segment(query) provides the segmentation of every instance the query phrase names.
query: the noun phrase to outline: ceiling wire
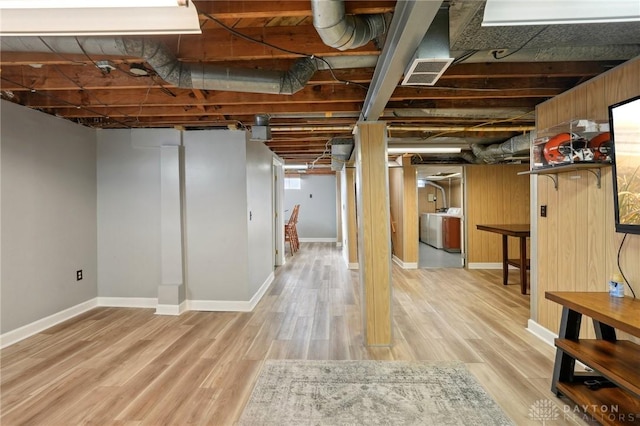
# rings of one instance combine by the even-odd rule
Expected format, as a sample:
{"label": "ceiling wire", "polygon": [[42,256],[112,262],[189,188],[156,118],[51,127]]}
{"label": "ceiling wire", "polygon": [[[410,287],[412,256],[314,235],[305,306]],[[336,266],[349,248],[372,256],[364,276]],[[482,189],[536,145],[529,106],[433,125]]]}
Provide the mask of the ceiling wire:
{"label": "ceiling wire", "polygon": [[[72,83],[82,91],[82,92],[87,94],[97,101],[97,103],[106,108],[109,108],[109,105],[101,101],[91,90],[87,90],[80,84],[61,70],[57,64],[51,64],[57,72]],[[96,113],[105,118],[113,120],[130,129],[131,127],[123,122],[111,118],[108,114],[100,113],[85,107],[84,105],[75,105],[63,99],[53,95],[45,94],[43,95],[73,106],[77,109],[79,108],[92,113]],[[97,64],[87,53],[76,36],[74,38],[84,55],[99,69]],[[66,60],[71,60],[60,54],[47,43],[42,37],[38,37],[43,44],[53,53],[58,55]],[[123,115],[127,118],[131,119],[133,118],[125,114]],[[71,61],[75,63],[79,61]],[[30,88],[32,91],[36,89]],[[28,88],[27,86],[22,87]]]}
{"label": "ceiling wire", "polygon": [[[175,94],[158,82],[154,75],[152,75],[144,99],[140,102],[139,107],[138,113],[135,118],[136,123],[140,123],[140,117],[144,104],[148,98],[151,90],[154,84],[159,84],[161,91],[171,96],[176,97],[176,94]],[[93,59],[86,51],[76,36],[75,39],[83,53],[97,68],[99,68],[97,63]],[[131,74],[122,69],[118,66],[114,67],[119,71],[129,75]],[[104,106],[108,108],[108,105],[101,102],[96,96],[91,93],[92,96],[100,103]],[[181,37],[180,35],[177,43],[180,43]],[[128,115],[125,114],[126,118],[133,118]]]}
{"label": "ceiling wire", "polygon": [[[108,119],[127,128],[132,128],[129,125],[121,121],[103,113],[81,105],[76,105],[66,100],[51,94],[51,93],[45,91],[41,92],[33,88],[27,86],[23,84],[12,80],[0,75],[0,79],[1,79],[9,83],[23,88],[28,90],[32,93],[36,93],[41,96],[43,96],[77,109],[81,109],[96,115],[98,115],[106,119]],[[37,109],[36,107],[31,109]]]}
{"label": "ceiling wire", "polygon": [[539,36],[542,32],[546,30],[550,26],[545,26],[542,28],[528,40],[525,43],[515,50],[512,51],[505,55],[498,57],[498,51],[494,50],[492,53],[493,57],[497,60],[501,60],[506,58],[516,53],[522,49],[534,39]]}
{"label": "ceiling wire", "polygon": [[84,65],[84,62],[71,59],[68,57],[58,52],[49,45],[44,39],[44,38],[39,36],[38,38],[50,51],[66,61],[75,64],[80,64]]}
{"label": "ceiling wire", "polygon": [[347,85],[353,85],[368,90],[368,86],[353,81],[340,79],[335,75],[334,70],[330,63],[325,59],[323,57],[306,53],[291,50],[251,37],[225,24],[218,19],[207,13],[202,14],[231,33],[239,37],[248,41],[266,46],[283,52],[302,57],[306,57],[312,59],[316,59],[322,61],[328,68],[333,79],[337,82]]}
{"label": "ceiling wire", "polygon": [[138,113],[136,116],[136,122],[140,124],[140,116],[142,112],[144,104],[145,104],[148,99],[151,90],[154,84],[154,82],[152,78],[149,85],[148,85],[146,93],[142,101],[140,102],[139,107]]}
{"label": "ceiling wire", "polygon": [[[517,116],[511,117],[505,119],[493,120],[482,123],[469,127],[470,129],[479,128],[485,126],[499,123],[504,122],[513,121],[528,115],[534,113],[534,111],[530,111],[525,113],[524,113]],[[424,140],[428,140],[432,139],[448,134],[455,133],[459,133],[459,131],[444,131],[428,137],[424,138]]]}
{"label": "ceiling wire", "polygon": [[[99,105],[106,108],[110,108],[110,106],[101,100],[90,90],[86,90],[83,86],[79,84],[73,79],[62,71],[56,64],[52,64],[58,73],[71,82],[83,92],[87,94],[93,98]],[[95,112],[95,111],[88,109],[83,105],[78,106],[74,105],[77,109],[79,107],[88,111]],[[110,118],[108,114],[99,114],[106,118]],[[132,119],[134,118],[126,114],[122,114],[127,118]],[[62,99],[54,96],[50,96],[54,99]],[[130,128],[131,126],[125,125]]]}
{"label": "ceiling wire", "polygon": [[475,50],[470,50],[468,51],[459,57],[454,60],[451,65],[455,65],[460,63],[464,61],[474,55],[474,54],[478,52]]}

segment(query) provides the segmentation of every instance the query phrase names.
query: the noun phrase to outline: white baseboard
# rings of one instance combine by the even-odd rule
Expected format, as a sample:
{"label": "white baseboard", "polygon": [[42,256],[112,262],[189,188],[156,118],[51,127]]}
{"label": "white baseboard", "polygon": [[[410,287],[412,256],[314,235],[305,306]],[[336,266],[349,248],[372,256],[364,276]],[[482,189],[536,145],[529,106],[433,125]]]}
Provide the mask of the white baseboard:
{"label": "white baseboard", "polygon": [[120,307],[143,308],[156,308],[158,305],[158,298],[149,298],[127,297],[98,297],[98,306],[107,307]]}
{"label": "white baseboard", "polygon": [[38,333],[44,330],[92,309],[98,306],[97,299],[94,298],[54,314],[0,335],[0,348],[6,347]]}
{"label": "white baseboard", "polygon": [[191,311],[232,312],[250,312],[251,310],[250,305],[248,301],[228,301],[206,300],[188,300],[187,305],[187,309]]}
{"label": "white baseboard", "polygon": [[268,289],[274,279],[274,274],[272,271],[260,288],[249,301],[229,301],[207,300],[188,300],[187,303],[188,310],[205,311],[217,311],[240,312],[250,312],[256,306]]}
{"label": "white baseboard", "polygon": [[[494,263],[489,262],[485,263],[478,262],[474,263],[468,263],[468,269],[502,269],[502,264],[501,262],[497,263],[498,262]],[[510,265],[509,264],[509,269],[519,269]]]}
{"label": "white baseboard", "polygon": [[394,254],[392,258],[394,262],[395,263],[404,269],[418,269],[418,265],[417,262],[404,262],[396,256]]}
{"label": "white baseboard", "polygon": [[156,307],[156,315],[170,315],[177,316],[186,311],[187,302],[183,301],[182,303],[178,305],[158,304]]}
{"label": "white baseboard", "polygon": [[[544,342],[553,347],[555,347],[555,339],[559,336],[539,324],[535,321],[529,318],[528,323],[527,330]],[[581,362],[576,359],[576,364],[579,369],[591,371],[591,369]]]}
{"label": "white baseboard", "polygon": [[558,337],[557,335],[539,324],[535,321],[529,318],[527,330],[544,342],[551,346],[555,346],[554,339]]}
{"label": "white baseboard", "polygon": [[248,310],[253,310],[258,303],[262,298],[268,289],[275,279],[274,272],[272,271],[263,283],[259,289],[254,295],[249,302],[250,309]]}
{"label": "white baseboard", "polygon": [[229,301],[187,300],[178,305],[157,304],[157,298],[98,297],[87,301],[19,328],[0,335],[0,348],[6,347],[29,337],[94,308],[101,307],[156,308],[156,314],[163,315],[179,315],[187,310],[212,311],[231,311],[248,312],[253,310],[275,279],[272,271],[260,288],[249,301]]}
{"label": "white baseboard", "polygon": [[309,237],[307,238],[299,238],[300,243],[301,242],[316,242],[333,243],[337,242],[337,238],[315,238]]}

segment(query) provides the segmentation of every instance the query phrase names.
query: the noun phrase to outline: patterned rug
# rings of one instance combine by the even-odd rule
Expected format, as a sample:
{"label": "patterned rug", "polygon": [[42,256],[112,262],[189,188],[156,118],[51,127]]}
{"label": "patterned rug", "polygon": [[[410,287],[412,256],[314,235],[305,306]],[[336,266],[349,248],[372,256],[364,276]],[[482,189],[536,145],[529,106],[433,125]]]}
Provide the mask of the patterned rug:
{"label": "patterned rug", "polygon": [[514,425],[511,421],[464,366],[460,363],[401,362],[389,361],[298,361],[292,360],[278,361],[266,361],[238,424],[242,426],[275,425],[325,425],[329,426],[350,425]]}

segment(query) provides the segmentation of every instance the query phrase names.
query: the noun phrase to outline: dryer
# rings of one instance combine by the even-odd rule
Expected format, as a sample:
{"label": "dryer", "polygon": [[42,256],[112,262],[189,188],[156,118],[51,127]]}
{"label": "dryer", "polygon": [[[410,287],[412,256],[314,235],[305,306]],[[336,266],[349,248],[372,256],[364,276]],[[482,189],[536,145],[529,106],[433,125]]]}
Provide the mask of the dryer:
{"label": "dryer", "polygon": [[443,224],[443,217],[461,217],[461,208],[449,208],[447,212],[439,213],[427,213],[421,214],[420,221],[420,240],[425,243],[435,248],[440,249],[444,249]]}

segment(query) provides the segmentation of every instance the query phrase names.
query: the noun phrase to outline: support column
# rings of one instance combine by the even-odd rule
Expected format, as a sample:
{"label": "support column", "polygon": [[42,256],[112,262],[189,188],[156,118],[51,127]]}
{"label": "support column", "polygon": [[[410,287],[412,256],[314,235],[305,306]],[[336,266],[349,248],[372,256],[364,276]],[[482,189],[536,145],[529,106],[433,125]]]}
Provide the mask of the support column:
{"label": "support column", "polygon": [[390,346],[392,337],[391,292],[391,263],[390,226],[386,126],[385,122],[359,122],[355,136],[356,146],[356,183],[360,280],[362,291],[363,320],[365,344],[371,346]]}
{"label": "support column", "polygon": [[405,269],[417,269],[418,265],[418,220],[417,179],[416,167],[411,164],[411,156],[405,156],[402,158],[403,170],[403,241],[404,246],[403,249]]}
{"label": "support column", "polygon": [[345,238],[346,247],[343,248],[347,265],[349,269],[358,269],[358,249],[357,232],[356,209],[355,173],[355,168],[350,167],[343,170],[344,175],[343,184],[344,185],[343,202],[344,211],[343,212],[343,223],[346,225],[343,230],[343,234]]}
{"label": "support column", "polygon": [[156,314],[174,315],[180,314],[185,298],[185,294],[183,264],[181,188],[181,162],[182,155],[180,146],[161,146],[161,282],[158,288],[158,304]]}
{"label": "support column", "polygon": [[342,229],[342,174],[341,173],[335,173],[336,179],[336,247],[342,247],[343,244]]}

